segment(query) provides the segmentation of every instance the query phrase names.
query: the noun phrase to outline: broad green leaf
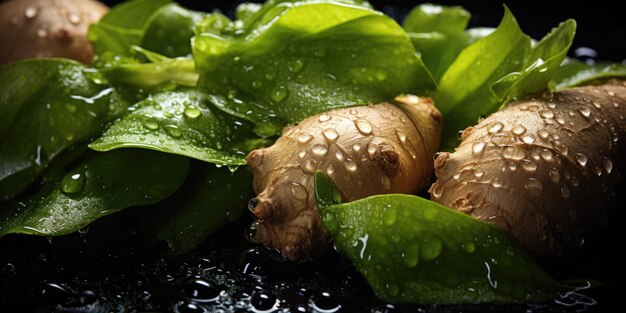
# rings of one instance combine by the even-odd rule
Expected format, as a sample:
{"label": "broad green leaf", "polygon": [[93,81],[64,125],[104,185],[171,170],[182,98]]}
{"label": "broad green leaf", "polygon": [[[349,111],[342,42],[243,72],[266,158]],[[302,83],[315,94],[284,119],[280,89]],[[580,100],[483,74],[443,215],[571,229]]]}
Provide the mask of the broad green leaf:
{"label": "broad green leaf", "polygon": [[568,20],[562,23],[543,38],[531,51],[524,64],[523,69],[519,72],[512,73],[504,77],[493,85],[492,90],[502,103],[506,103],[528,94],[547,89],[548,83],[552,78],[565,58],[574,38],[577,23],[573,20]]}
{"label": "broad green leaf", "polygon": [[419,5],[412,10],[404,21],[403,26],[408,33],[416,50],[420,53],[425,64],[433,75],[435,80],[439,80],[447,68],[464,47],[456,43],[462,40],[463,35],[470,17],[470,14],[461,7],[441,6],[427,3]]}
{"label": "broad green leaf", "polygon": [[194,34],[194,27],[202,19],[205,14],[200,12],[191,11],[172,3],[164,6],[155,11],[148,21],[144,31],[140,46],[146,49],[159,53],[168,57],[173,57],[186,56],[191,54],[191,39]]}
{"label": "broad green leaf", "polygon": [[194,38],[194,56],[200,76],[199,85],[209,91],[232,100],[221,108],[232,114],[258,123],[271,122],[278,124],[298,121],[308,116],[334,108],[387,100],[403,93],[422,93],[435,87],[431,77],[421,61],[415,54],[409,39],[403,29],[391,19],[378,12],[359,6],[330,2],[284,2],[266,9],[264,15],[256,18],[254,26],[243,30],[235,28],[235,22],[220,33],[198,33]]}
{"label": "broad green leaf", "polygon": [[493,33],[477,41],[465,49],[461,53],[451,65],[440,80],[439,87],[435,95],[435,101],[446,122],[442,137],[442,147],[448,151],[458,145],[457,132],[468,126],[475,124],[478,117],[490,114],[499,108],[500,103],[490,90],[491,85],[509,73],[519,71],[530,48],[530,38],[522,32],[514,17],[506,6],[505,13],[501,23]]}
{"label": "broad green leaf", "polygon": [[212,163],[230,165],[245,165],[245,157],[248,152],[263,142],[252,134],[250,124],[223,113],[212,107],[209,96],[196,90],[186,90],[184,91],[168,92],[155,94],[131,107],[133,111],[112,124],[104,134],[89,145],[93,150],[102,151],[128,147],[143,148],[181,155]]}
{"label": "broad green leaf", "polygon": [[591,65],[578,61],[568,59],[557,71],[549,85],[551,90],[560,90],[576,86],[596,80],[612,78],[626,78],[626,64],[612,63],[600,63]]}
{"label": "broad green leaf", "polygon": [[[416,196],[395,194],[374,196],[348,203],[332,205],[321,210],[323,223],[333,238],[335,246],[350,259],[372,288],[377,297],[389,302],[429,304],[459,304],[492,302],[521,303],[546,301],[555,297],[561,286],[542,270],[514,239],[496,227],[430,201]],[[321,185],[319,174],[316,178],[316,186]]]}
{"label": "broad green leaf", "polygon": [[132,206],[149,205],[163,200],[176,191],[183,182],[187,174],[188,159],[182,157],[144,150],[126,149],[105,153],[97,153],[90,156],[66,174],[59,184],[49,189],[44,189],[26,200],[18,202],[0,210],[0,236],[12,233],[16,233],[51,236],[65,235],[79,230],[98,218]]}
{"label": "broad green leaf", "polygon": [[128,105],[114,89],[107,86],[95,84],[84,75],[85,67],[77,62],[61,59],[39,59],[22,61],[0,68],[0,135],[0,200],[5,200],[19,193],[39,176],[51,162],[62,156],[64,151],[69,147],[80,144],[101,133],[107,123],[118,116]]}
{"label": "broad green leaf", "polygon": [[224,226],[240,217],[245,210],[248,200],[254,196],[252,189],[251,176],[247,168],[240,168],[234,172],[224,167],[218,169],[213,165],[197,162],[193,162],[191,166],[189,176],[179,191],[165,201],[158,204],[154,207],[145,208],[142,224],[159,239],[167,240],[171,254],[181,254],[189,252],[209,236]]}
{"label": "broad green leaf", "polygon": [[88,36],[94,47],[96,54],[101,54],[105,52],[111,52],[118,55],[131,55],[130,46],[140,44],[144,29],[144,27],[150,16],[161,7],[171,2],[171,0],[136,0],[124,2],[112,8],[98,23],[90,25],[89,29]]}

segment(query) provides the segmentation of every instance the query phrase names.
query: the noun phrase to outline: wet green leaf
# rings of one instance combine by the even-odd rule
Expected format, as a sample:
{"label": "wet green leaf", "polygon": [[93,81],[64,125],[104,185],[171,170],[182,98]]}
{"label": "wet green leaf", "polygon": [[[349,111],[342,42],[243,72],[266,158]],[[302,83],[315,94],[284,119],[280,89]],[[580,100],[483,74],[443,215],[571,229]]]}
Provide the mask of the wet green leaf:
{"label": "wet green leaf", "polygon": [[104,85],[98,85],[89,80],[83,72],[86,68],[77,62],[61,59],[40,59],[17,62],[0,68],[0,135],[0,200],[8,199],[21,191],[37,178],[51,162],[62,156],[63,152],[71,146],[83,143],[101,132],[107,122],[119,115],[128,105],[114,89]]}
{"label": "wet green leaf", "polygon": [[102,54],[106,52],[110,52],[119,55],[131,55],[130,46],[140,44],[144,31],[144,26],[152,14],[158,9],[171,2],[171,0],[135,0],[124,2],[112,8],[98,23],[90,25],[89,29],[88,36],[94,47],[96,54]]}
{"label": "wet green leaf", "polygon": [[147,22],[145,27],[140,46],[147,49],[169,57],[173,57],[186,56],[191,54],[191,39],[194,34],[194,27],[203,17],[205,13],[188,10],[176,4],[172,3],[164,6],[155,11]]}
{"label": "wet green leaf", "polygon": [[187,174],[188,158],[139,149],[124,149],[105,153],[96,153],[88,157],[65,175],[57,185],[39,192],[25,200],[12,204],[0,211],[0,236],[13,233],[53,236],[69,234],[78,230],[99,218],[129,207],[147,205],[161,201],[175,192],[182,184]]}
{"label": "wet green leaf", "polygon": [[[560,285],[541,269],[525,251],[510,236],[494,226],[477,220],[431,201],[415,196],[397,194],[374,196],[352,202],[322,207],[321,211],[323,223],[333,238],[336,247],[354,262],[357,269],[366,279],[378,297],[386,301],[406,303],[435,304],[459,304],[493,302],[520,303],[545,301],[555,297]],[[320,191],[327,201],[332,201],[332,193]],[[325,185],[318,180],[323,177],[316,175],[316,186]]]}
{"label": "wet green leaf", "polygon": [[165,201],[158,204],[154,207],[146,208],[142,224],[159,239],[166,240],[172,254],[181,254],[189,252],[209,236],[226,225],[239,218],[245,210],[247,202],[253,195],[251,176],[247,168],[240,168],[234,172],[225,167],[217,168],[213,165],[197,162],[193,162],[187,179],[179,191]]}
{"label": "wet green leaf", "polygon": [[267,5],[252,16],[244,28],[237,28],[236,22],[218,32],[199,32],[194,38],[194,57],[200,76],[199,85],[209,91],[232,100],[221,108],[234,115],[259,123],[272,122],[276,124],[298,121],[308,116],[334,108],[391,99],[402,93],[422,93],[435,87],[431,77],[422,62],[417,56],[404,30],[390,18],[378,12],[359,6],[329,2],[284,2],[271,6]]}
{"label": "wet green leaf", "polygon": [[574,87],[582,84],[591,82],[595,80],[599,80],[611,78],[626,78],[626,64],[612,63],[604,63],[592,64],[592,65],[570,59],[565,62],[557,71],[550,84],[550,90],[561,90],[567,88]]}
{"label": "wet green leaf", "polygon": [[491,92],[491,85],[509,73],[519,71],[530,48],[530,38],[522,32],[514,17],[505,6],[505,13],[501,23],[493,33],[477,41],[462,51],[442,77],[435,95],[435,101],[446,122],[442,137],[442,148],[449,150],[457,146],[458,142],[457,135],[458,131],[476,123],[476,119],[480,116],[485,116],[497,110],[501,103]]}
{"label": "wet green leaf", "polygon": [[133,111],[112,124],[102,136],[90,144],[90,148],[99,151],[106,151],[119,148],[132,147],[143,148],[182,155],[208,162],[219,164],[234,165],[245,165],[245,157],[250,150],[264,142],[252,134],[250,123],[230,116],[212,107],[210,96],[196,90],[186,90],[155,94],[133,106]]}
{"label": "wet green leaf", "polygon": [[502,103],[506,103],[528,94],[547,89],[548,83],[552,78],[561,65],[568,52],[574,38],[577,23],[573,20],[568,20],[562,23],[543,38],[530,52],[525,61],[521,71],[512,73],[504,77],[492,85],[492,90]]}
{"label": "wet green leaf", "polygon": [[111,83],[116,84],[121,84],[138,88],[144,88],[151,91],[160,90],[182,86],[192,87],[196,85],[198,80],[199,75],[195,70],[195,65],[193,59],[183,58],[179,58],[171,59],[167,58],[155,63],[125,63],[103,68],[100,71],[105,78]]}

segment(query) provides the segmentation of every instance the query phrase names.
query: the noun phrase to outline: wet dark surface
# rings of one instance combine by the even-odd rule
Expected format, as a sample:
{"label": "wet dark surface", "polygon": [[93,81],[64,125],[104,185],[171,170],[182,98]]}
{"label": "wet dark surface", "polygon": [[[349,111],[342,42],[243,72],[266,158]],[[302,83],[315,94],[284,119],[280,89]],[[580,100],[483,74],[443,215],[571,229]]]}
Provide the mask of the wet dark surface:
{"label": "wet dark surface", "polygon": [[568,256],[547,267],[557,279],[588,278],[601,281],[606,285],[570,293],[552,303],[536,305],[409,306],[389,304],[376,299],[364,280],[354,269],[349,261],[333,251],[315,262],[307,264],[283,263],[281,257],[272,252],[245,242],[243,231],[252,218],[247,217],[210,237],[192,254],[180,256],[163,256],[164,246],[141,236],[135,229],[139,218],[140,210],[134,209],[95,222],[86,233],[49,239],[40,237],[12,236],[0,239],[0,312],[248,312],[515,312],[605,312],[616,304],[623,293],[619,279],[621,259],[610,245],[602,244],[617,236],[617,227],[607,226]]}
{"label": "wet dark surface", "polygon": [[[136,229],[141,210],[133,209],[99,220],[86,232],[52,239],[22,236],[8,236],[0,239],[0,312],[245,312],[249,311],[264,312],[280,311],[303,312],[578,312],[614,312],[623,294],[623,258],[618,255],[624,235],[619,224],[624,214],[619,207],[609,217],[609,223],[596,236],[588,237],[580,247],[546,267],[558,279],[591,279],[604,283],[598,287],[570,293],[553,303],[538,305],[411,306],[388,304],[376,299],[367,284],[347,259],[333,252],[311,264],[286,264],[272,252],[246,242],[243,233],[251,218],[247,217],[212,236],[190,255],[164,256],[165,246],[142,236]],[[622,20],[610,5],[595,1],[592,8],[588,3],[570,3],[559,10],[548,10],[538,2],[517,2],[508,3],[525,31],[536,37],[540,36],[563,19],[574,16],[580,23],[575,47],[590,46],[597,50],[596,58],[620,60],[626,55],[626,37]],[[495,26],[501,17],[501,7],[494,2],[476,1],[463,4],[474,14],[472,25]],[[396,16],[402,16],[416,3],[409,1],[371,1],[376,7]],[[211,10],[217,7],[228,13],[235,7],[234,1],[180,1],[183,5],[200,10]],[[463,2],[444,0],[444,4],[458,4]]]}

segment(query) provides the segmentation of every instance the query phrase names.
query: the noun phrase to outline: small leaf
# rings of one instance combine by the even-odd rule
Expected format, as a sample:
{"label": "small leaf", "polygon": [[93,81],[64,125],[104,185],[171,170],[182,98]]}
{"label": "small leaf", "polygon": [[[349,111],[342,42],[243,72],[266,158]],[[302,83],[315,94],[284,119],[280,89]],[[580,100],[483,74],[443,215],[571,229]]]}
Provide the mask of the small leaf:
{"label": "small leaf", "polygon": [[140,102],[132,107],[133,111],[112,124],[102,136],[91,143],[89,147],[98,151],[108,151],[114,149],[130,147],[149,149],[186,156],[208,162],[229,165],[241,165],[246,164],[244,159],[248,152],[264,142],[252,134],[250,124],[225,114],[211,106],[209,97],[204,93],[194,90],[158,93]]}
{"label": "small leaf", "polygon": [[339,193],[331,181],[320,171],[316,171],[315,176],[315,192],[317,204],[317,208],[319,212],[323,212],[329,206],[341,203],[341,197]]}
{"label": "small leaf", "polygon": [[429,304],[459,304],[493,302],[516,303],[539,302],[554,298],[561,286],[542,270],[524,250],[510,236],[494,226],[480,221],[420,197],[405,195],[379,195],[352,202],[329,206],[321,211],[323,222],[333,239],[336,247],[350,259],[372,288],[377,297],[389,302]]}
{"label": "small leaf", "polygon": [[197,23],[203,19],[204,13],[188,10],[176,4],[172,3],[164,6],[155,11],[147,22],[142,36],[140,46],[147,49],[169,57],[176,57],[191,55],[191,39],[194,34],[194,28]]}
{"label": "small leaf", "polygon": [[59,184],[50,188],[44,189],[25,200],[15,203],[0,211],[0,236],[12,233],[17,233],[50,236],[65,235],[79,230],[98,218],[132,206],[149,205],[163,200],[176,191],[183,182],[187,174],[188,159],[182,157],[144,150],[126,149],[105,153],[97,153],[90,156],[65,175]]}
{"label": "small leaf", "polygon": [[626,64],[612,63],[601,63],[589,65],[579,61],[568,59],[556,72],[555,76],[550,83],[550,89],[557,91],[576,86],[596,80],[612,78],[626,78]]}

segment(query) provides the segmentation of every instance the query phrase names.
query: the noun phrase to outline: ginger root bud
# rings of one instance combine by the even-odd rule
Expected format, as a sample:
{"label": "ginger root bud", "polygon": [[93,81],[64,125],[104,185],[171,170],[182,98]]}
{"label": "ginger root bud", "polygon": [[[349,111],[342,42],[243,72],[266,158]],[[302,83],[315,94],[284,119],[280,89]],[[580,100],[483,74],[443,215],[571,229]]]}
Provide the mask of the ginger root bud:
{"label": "ginger root bud", "polygon": [[603,85],[572,88],[559,92],[540,95],[535,98],[514,102],[474,126],[464,130],[461,143],[454,153],[440,153],[435,161],[435,171],[438,179],[429,190],[432,200],[484,221],[494,224],[508,232],[532,253],[541,258],[547,258],[559,255],[563,248],[580,239],[584,232],[596,225],[606,223],[606,209],[615,205],[620,175],[626,159],[624,143],[626,136],[626,83],[613,81]]}
{"label": "ginger root bud", "polygon": [[330,239],[323,227],[315,204],[314,185],[314,173],[318,170],[323,171],[337,187],[344,201],[351,201],[376,194],[393,193],[414,193],[426,187],[432,174],[433,155],[438,149],[442,124],[440,113],[433,105],[431,99],[405,95],[393,101],[372,105],[332,110],[306,119],[285,129],[281,137],[271,147],[252,151],[247,157],[247,161],[254,174],[253,187],[258,196],[250,201],[249,208],[257,220],[249,227],[248,239],[281,250],[291,261],[317,255],[328,247]]}

